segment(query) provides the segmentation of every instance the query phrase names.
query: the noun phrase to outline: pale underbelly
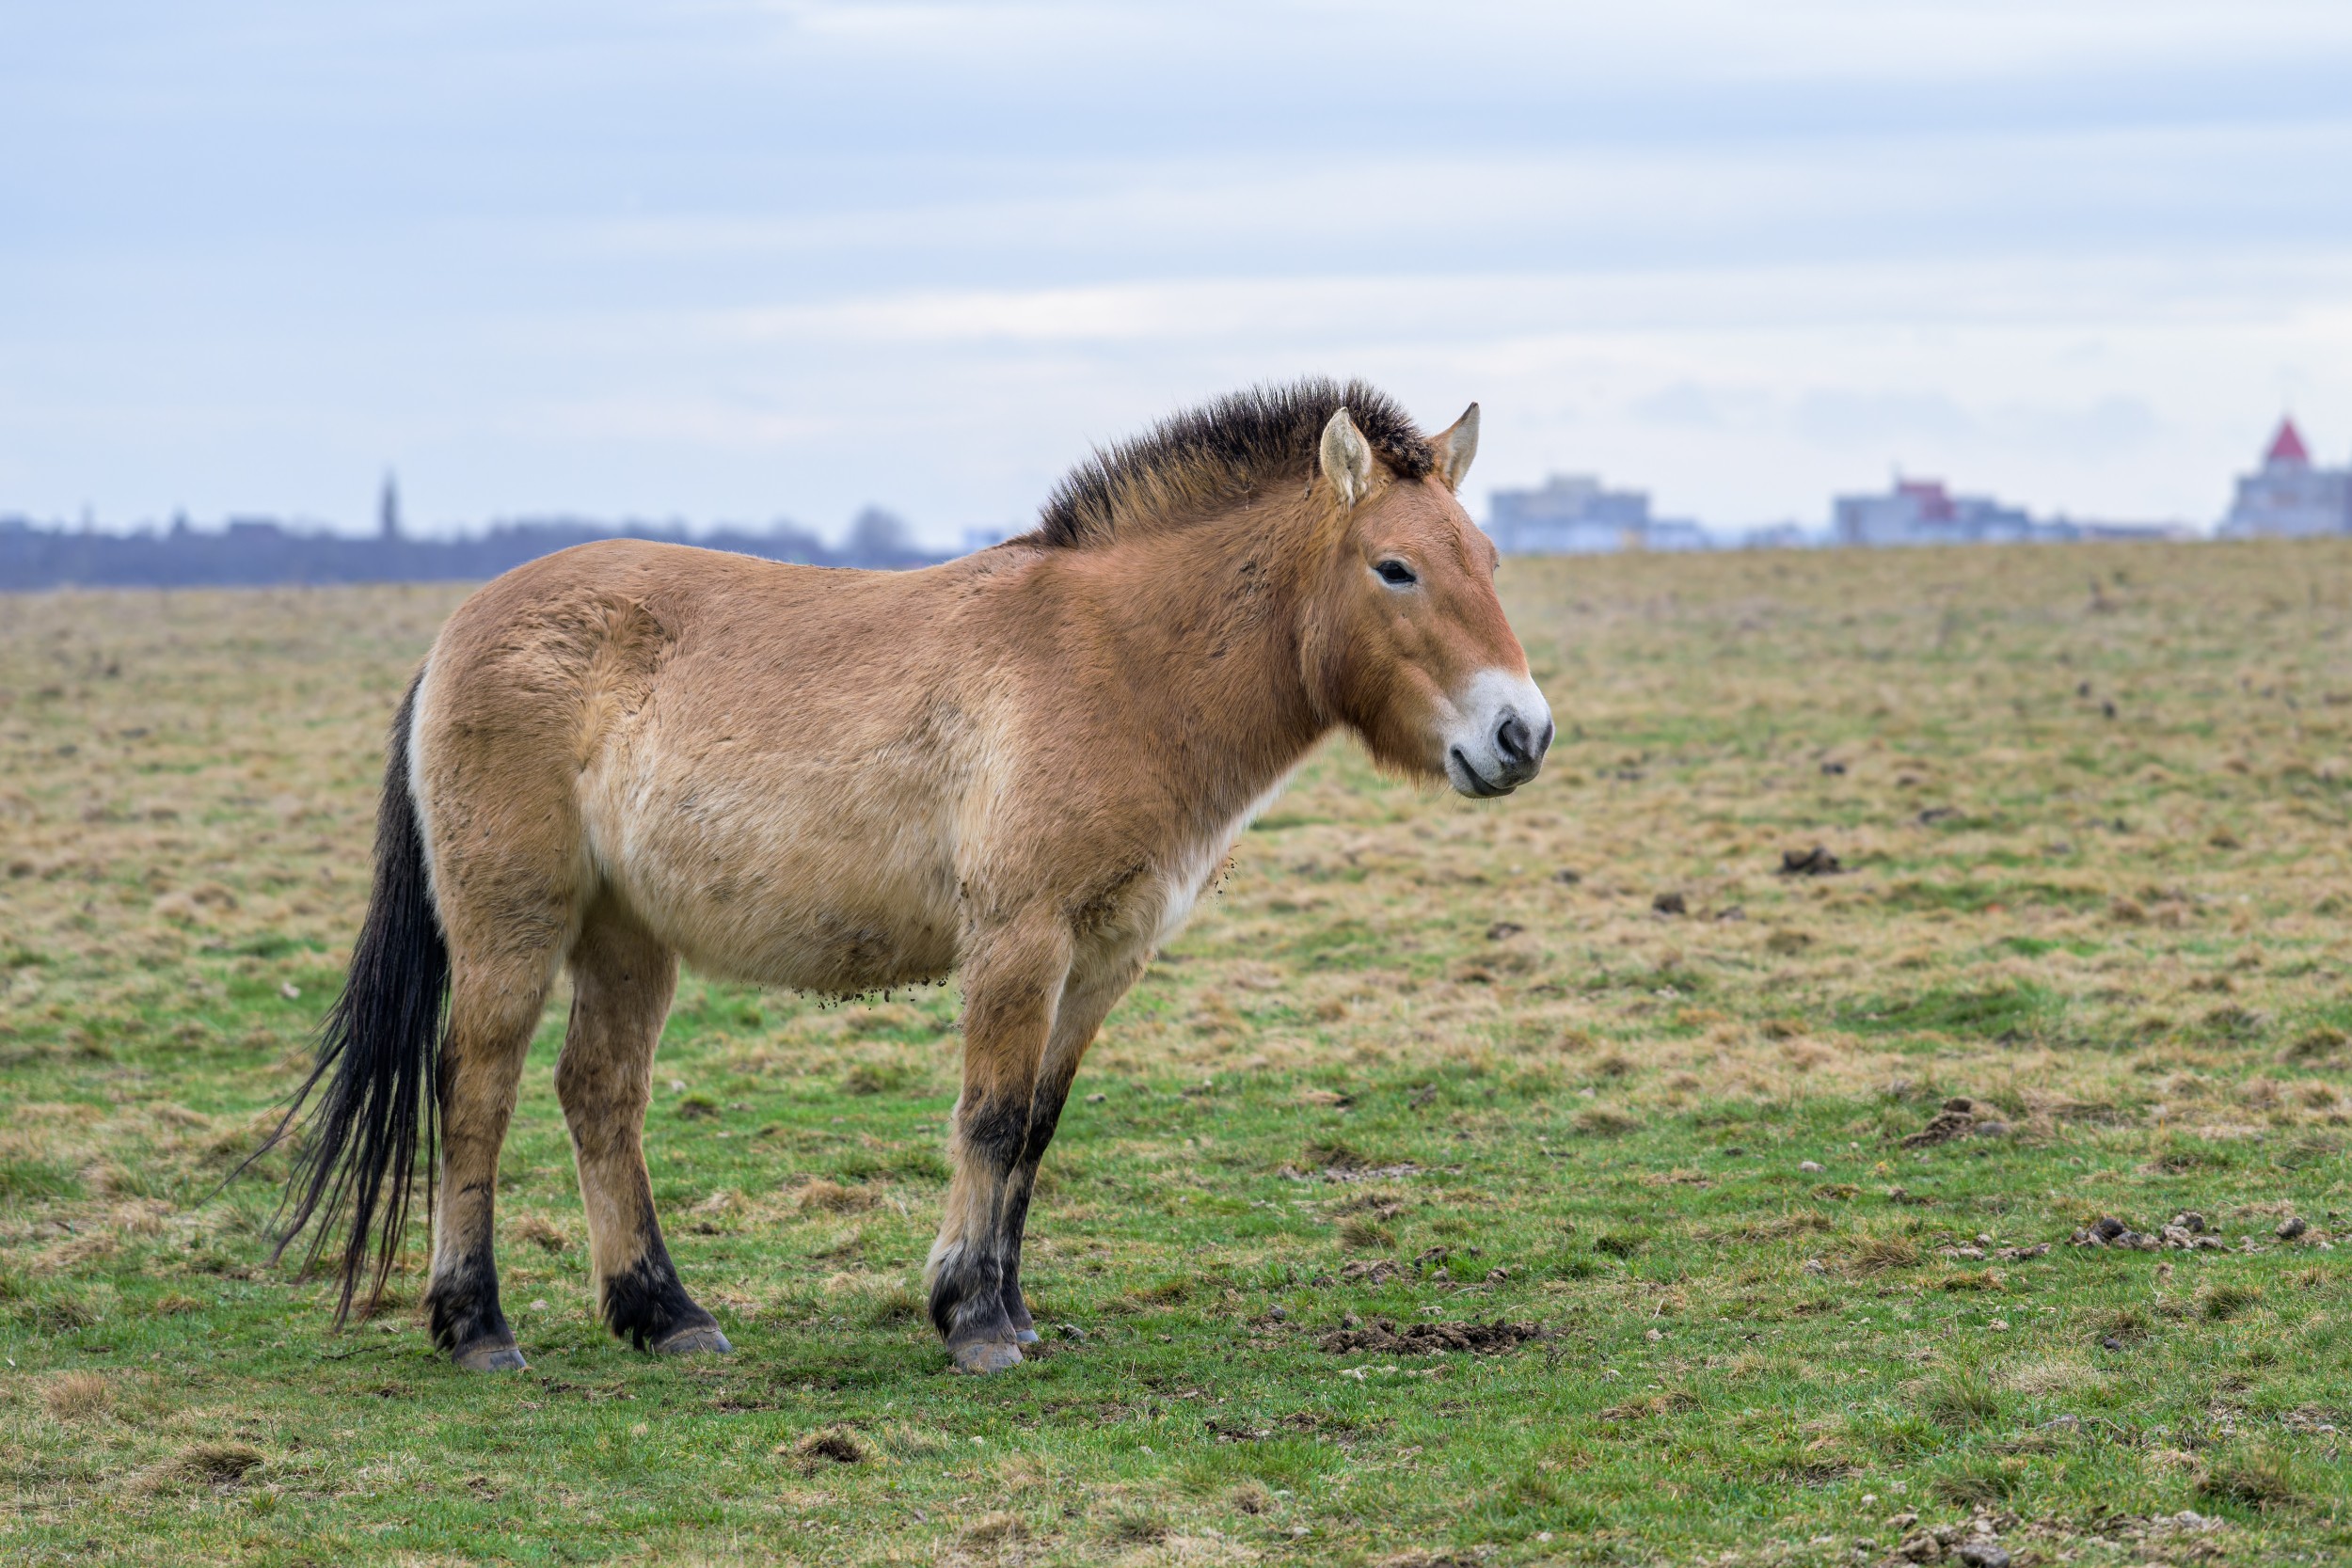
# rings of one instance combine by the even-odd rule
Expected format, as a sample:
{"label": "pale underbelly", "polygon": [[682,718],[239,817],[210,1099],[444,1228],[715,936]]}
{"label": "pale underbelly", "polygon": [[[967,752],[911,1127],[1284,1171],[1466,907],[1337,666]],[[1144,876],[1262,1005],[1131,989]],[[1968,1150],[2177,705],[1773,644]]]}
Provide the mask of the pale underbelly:
{"label": "pale underbelly", "polygon": [[674,817],[666,824],[639,819],[627,834],[589,830],[603,884],[649,931],[703,974],[777,987],[845,996],[944,978],[955,965],[959,925],[954,875],[946,846],[935,837],[900,832],[846,835],[839,829],[763,833]]}
{"label": "pale underbelly", "polygon": [[[866,884],[828,898],[822,887],[784,885],[739,873],[695,887],[682,887],[672,878],[616,878],[612,889],[651,931],[704,974],[770,986],[846,995],[941,979],[953,969],[956,957],[955,911],[917,894],[920,890]],[[876,897],[896,890],[908,896]]]}

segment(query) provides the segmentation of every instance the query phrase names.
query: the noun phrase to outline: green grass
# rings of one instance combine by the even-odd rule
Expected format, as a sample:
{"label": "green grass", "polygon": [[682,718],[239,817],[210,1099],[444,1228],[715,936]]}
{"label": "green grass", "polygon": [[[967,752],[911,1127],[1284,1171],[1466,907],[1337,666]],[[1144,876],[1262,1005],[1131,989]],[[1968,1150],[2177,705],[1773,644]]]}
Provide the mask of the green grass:
{"label": "green grass", "polygon": [[[718,1309],[740,1349],[729,1361],[663,1365],[620,1347],[587,1320],[581,1235],[541,1040],[503,1182],[505,1295],[534,1368],[514,1379],[467,1379],[427,1351],[407,1313],[331,1335],[322,1291],[264,1265],[265,1185],[201,1202],[225,1156],[205,1156],[155,1198],[111,1248],[6,1289],[11,1457],[22,1483],[10,1550],[33,1560],[239,1557],[285,1561],[351,1551],[533,1561],[707,1556],[714,1538],[820,1561],[949,1543],[980,1513],[1011,1513],[1026,1550],[1068,1561],[1184,1539],[1317,1561],[1404,1549],[1638,1560],[1864,1535],[1899,1508],[1959,1519],[1979,1501],[2044,1521],[2211,1508],[2237,1531],[2328,1540],[2344,1484],[2285,1418],[2338,1410],[2350,1286],[2342,1268],[2281,1247],[2252,1256],[2054,1251],[2009,1264],[1942,1256],[1952,1248],[2049,1241],[2106,1209],[2151,1223],[2197,1206],[2231,1233],[2266,1235],[2271,1203],[2317,1213],[2347,1202],[2338,1164],[2287,1170],[2155,1160],[2139,1128],[2086,1130],[2063,1140],[1895,1150],[1889,1132],[1923,1122],[1931,1101],[1708,1101],[1596,1134],[1566,1075],[1400,1065],[1350,1072],[1347,1109],[1302,1105],[1300,1074],[1260,1071],[1203,1093],[1190,1075],[1104,1073],[1068,1117],[1037,1221],[1036,1305],[1050,1336],[1037,1365],[988,1382],[949,1375],[914,1295],[950,1095],[932,1073],[886,1089],[740,1069],[730,1036],[684,1029],[666,1043],[661,1071],[703,1089],[663,1093],[652,1116],[655,1178],[688,1279]],[[1316,1341],[1349,1321],[1541,1321],[1550,1336],[1507,1356],[1328,1355]],[[44,1074],[44,1102],[99,1106],[126,1069],[197,1108],[246,1098],[163,1053]],[[58,1418],[40,1401],[69,1369],[105,1379],[105,1411]],[[202,1445],[236,1441],[261,1457],[231,1480],[200,1473]],[[699,987],[687,1012],[721,1016],[755,999]],[[796,1445],[838,1428],[853,1460],[800,1457]],[[832,1182],[847,1211],[777,1199]],[[2100,1348],[2118,1320],[2140,1324],[2126,1353]],[[1396,1265],[1378,1284],[1345,1273],[1366,1258]],[[2164,1470],[2147,1456],[2175,1447],[2203,1464]],[[786,1024],[800,1009],[768,997],[755,1004]],[[1375,1164],[1418,1171],[1336,1181]],[[106,1499],[103,1528],[71,1498]]]}
{"label": "green grass", "polygon": [[[280,1155],[222,1189],[301,1070],[364,896],[373,747],[405,670],[455,596],[447,590],[23,599],[0,631],[0,1556],[26,1563],[620,1562],[1883,1563],[1904,1531],[1995,1514],[2018,1561],[2331,1560],[2352,1548],[2349,1400],[2352,1039],[2340,753],[2352,752],[2352,550],[2045,550],[1513,564],[1505,590],[1570,737],[1537,785],[1488,808],[1417,795],[1335,747],[1247,839],[1231,879],[1114,1016],[1080,1079],[1032,1212],[1029,1286],[1046,1338],[1032,1365],[987,1381],[952,1375],[919,1299],[956,1081],[952,989],[840,1006],[687,979],[657,1061],[648,1155],[674,1255],[739,1352],[682,1365],[632,1354],[588,1317],[583,1224],[549,1079],[561,999],[536,1041],[498,1195],[505,1302],[532,1370],[503,1379],[460,1376],[423,1344],[409,1271],[381,1319],[333,1333],[327,1290],[267,1260]],[[1544,1327],[1503,1354],[1325,1350],[1341,1330],[1499,1323]],[[2149,1230],[2194,1210],[2228,1250],[2139,1252],[2067,1244],[2103,1213]],[[1906,1146],[1958,1094],[2008,1132]],[[1782,848],[1833,848],[1849,875],[1781,878]],[[2129,573],[2098,612],[2082,604],[2088,571]]]}

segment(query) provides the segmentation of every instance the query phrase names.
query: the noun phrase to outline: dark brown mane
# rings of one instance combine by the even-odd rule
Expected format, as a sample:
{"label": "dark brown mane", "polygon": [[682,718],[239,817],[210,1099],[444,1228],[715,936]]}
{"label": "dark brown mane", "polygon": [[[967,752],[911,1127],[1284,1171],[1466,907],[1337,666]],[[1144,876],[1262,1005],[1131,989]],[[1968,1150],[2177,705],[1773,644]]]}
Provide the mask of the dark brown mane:
{"label": "dark brown mane", "polygon": [[1279,483],[1304,479],[1315,470],[1323,429],[1342,406],[1390,470],[1401,478],[1419,479],[1434,469],[1434,453],[1412,421],[1388,395],[1358,380],[1342,385],[1318,376],[1281,386],[1260,386],[1168,417],[1143,435],[1098,451],[1065,476],[1044,504],[1039,527],[1020,542],[1049,547],[1075,548],[1107,542],[1124,530],[1192,516],[1242,501]]}

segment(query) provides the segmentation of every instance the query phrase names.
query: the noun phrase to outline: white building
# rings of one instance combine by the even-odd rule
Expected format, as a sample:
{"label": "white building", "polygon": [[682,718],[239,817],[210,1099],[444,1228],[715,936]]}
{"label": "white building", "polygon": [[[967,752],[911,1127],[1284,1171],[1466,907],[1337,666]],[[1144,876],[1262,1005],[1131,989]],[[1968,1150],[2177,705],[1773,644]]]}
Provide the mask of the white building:
{"label": "white building", "polygon": [[1488,532],[1502,552],[1523,554],[1606,553],[1622,550],[1689,550],[1708,548],[1711,541],[1695,522],[1652,518],[1646,492],[1607,490],[1596,475],[1554,475],[1539,489],[1495,491]]}
{"label": "white building", "polygon": [[2223,537],[2304,536],[2352,531],[2352,468],[2323,468],[2312,464],[2309,451],[2291,419],[2282,420],[2258,471],[2238,478],[2234,501],[2219,531]]}

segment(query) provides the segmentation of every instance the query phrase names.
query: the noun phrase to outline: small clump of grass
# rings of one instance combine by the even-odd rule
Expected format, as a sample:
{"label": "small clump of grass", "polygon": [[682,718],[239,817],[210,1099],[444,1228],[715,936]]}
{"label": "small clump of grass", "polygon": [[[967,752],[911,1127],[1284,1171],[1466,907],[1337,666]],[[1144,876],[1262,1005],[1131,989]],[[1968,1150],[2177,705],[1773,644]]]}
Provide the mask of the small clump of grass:
{"label": "small clump of grass", "polygon": [[1016,1513],[999,1511],[982,1514],[961,1528],[957,1536],[958,1544],[965,1547],[985,1550],[997,1549],[1025,1541],[1030,1533],[1026,1525]]}
{"label": "small clump of grass", "polygon": [[102,1320],[100,1308],[88,1296],[69,1289],[53,1288],[25,1295],[11,1304],[10,1315],[21,1324],[39,1333],[56,1334],[92,1326]]}
{"label": "small clump of grass", "polygon": [[233,1441],[205,1441],[195,1444],[182,1452],[177,1463],[180,1471],[190,1479],[215,1485],[228,1485],[241,1481],[251,1471],[263,1464],[263,1455],[250,1445]]}
{"label": "small clump of grass", "polygon": [[795,1441],[778,1446],[777,1452],[792,1454],[804,1473],[814,1473],[830,1465],[855,1465],[868,1463],[876,1456],[873,1447],[847,1426],[831,1425],[807,1433]]}
{"label": "small clump of grass", "polygon": [[884,1094],[905,1087],[912,1075],[903,1064],[859,1062],[851,1066],[845,1074],[842,1083],[843,1093],[857,1097],[867,1097]]}
{"label": "small clump of grass", "polygon": [[1572,1119],[1571,1125],[1577,1132],[1590,1136],[1617,1136],[1635,1131],[1642,1125],[1638,1118],[1624,1110],[1612,1106],[1595,1105],[1580,1110]]}
{"label": "small clump of grass", "polygon": [[2209,1503],[2230,1504],[2261,1512],[2273,1512],[2292,1507],[2303,1499],[2292,1461],[2285,1455],[2269,1449],[2253,1449],[2211,1457],[2196,1490],[2199,1497]]}
{"label": "small clump of grass", "polygon": [[2282,1060],[2288,1063],[2306,1063],[2328,1060],[2344,1052],[2348,1045],[2352,1045],[2352,1037],[2343,1029],[2328,1025],[2320,1025],[2303,1033],[2288,1045],[2281,1053]]}
{"label": "small clump of grass", "polygon": [[1301,1156],[1305,1168],[1342,1171],[1376,1169],[1381,1164],[1351,1145],[1336,1139],[1316,1139],[1306,1145]]}
{"label": "small clump of grass", "polygon": [[1104,1533],[1113,1543],[1133,1546],[1153,1544],[1165,1540],[1170,1534],[1170,1526],[1163,1515],[1147,1508],[1129,1506],[1116,1510],[1105,1522]]}
{"label": "small clump of grass", "polygon": [[800,1189],[796,1204],[802,1211],[811,1212],[850,1213],[866,1212],[879,1206],[881,1197],[868,1188],[846,1185],[822,1178],[810,1180]]}
{"label": "small clump of grass", "polygon": [[2025,1479],[2026,1463],[2022,1458],[2011,1457],[1987,1462],[1981,1461],[1966,1464],[1936,1476],[1930,1485],[1934,1496],[1957,1507],[1982,1508],[1998,1504],[2016,1493]]}
{"label": "small clump of grass", "polygon": [[1999,1402],[1987,1388],[1972,1383],[1955,1379],[1935,1384],[1920,1397],[1920,1412],[1936,1425],[1953,1430],[1985,1427],[1998,1418]]}
{"label": "small clump of grass", "polygon": [[550,1253],[561,1253],[570,1244],[564,1227],[544,1214],[528,1213],[517,1217],[510,1226],[510,1233],[516,1241],[532,1244]]}
{"label": "small clump of grass", "polygon": [[42,1404],[51,1416],[62,1421],[85,1420],[106,1414],[112,1408],[113,1395],[111,1384],[103,1374],[86,1370],[61,1372],[51,1379],[42,1387]]}
{"label": "small clump of grass", "polygon": [[897,1286],[877,1294],[866,1308],[866,1319],[870,1325],[878,1327],[892,1326],[915,1322],[925,1317],[928,1309],[925,1300],[914,1291],[904,1286]]}
{"label": "small clump of grass", "polygon": [[2241,1315],[2262,1301],[2262,1292],[2258,1288],[2232,1283],[2218,1283],[2210,1287],[2200,1296],[2199,1308],[2203,1318],[2210,1322],[2225,1322]]}
{"label": "small clump of grass", "polygon": [[1850,1255],[1850,1264],[1857,1273],[1871,1274],[1916,1266],[1921,1259],[1915,1244],[1908,1239],[1895,1236],[1875,1236],[1858,1239]]}

